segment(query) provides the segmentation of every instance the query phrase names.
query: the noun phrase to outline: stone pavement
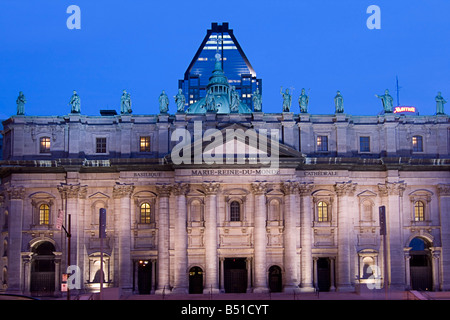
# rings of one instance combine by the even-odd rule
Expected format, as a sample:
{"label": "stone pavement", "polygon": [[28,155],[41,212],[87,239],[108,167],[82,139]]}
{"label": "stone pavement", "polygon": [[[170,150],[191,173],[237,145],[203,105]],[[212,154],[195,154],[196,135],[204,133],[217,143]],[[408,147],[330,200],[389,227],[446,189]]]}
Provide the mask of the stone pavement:
{"label": "stone pavement", "polygon": [[180,295],[176,294],[158,295],[136,295],[122,296],[120,300],[208,300],[232,300],[239,301],[252,300],[256,301],[261,300],[450,300],[450,292],[431,292],[397,291],[389,292],[386,294],[384,290],[369,290],[362,292],[350,292],[346,293],[342,292],[297,293],[282,293],[262,294],[250,293],[234,294],[230,293],[224,294],[215,294],[211,295],[205,294],[194,294]]}

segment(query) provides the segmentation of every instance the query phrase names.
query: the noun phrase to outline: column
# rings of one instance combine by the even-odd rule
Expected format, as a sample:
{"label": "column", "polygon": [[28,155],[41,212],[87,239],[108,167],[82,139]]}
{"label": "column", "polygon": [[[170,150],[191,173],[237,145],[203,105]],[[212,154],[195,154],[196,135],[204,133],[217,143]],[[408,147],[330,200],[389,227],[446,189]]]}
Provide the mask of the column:
{"label": "column", "polygon": [[21,187],[10,187],[7,191],[9,198],[9,224],[8,228],[9,244],[8,267],[8,287],[7,291],[10,293],[16,293],[20,295],[23,281],[22,276],[22,263],[21,257],[22,235],[23,213],[23,201],[25,193],[25,188]]}
{"label": "column", "polygon": [[440,253],[441,253],[439,248],[431,247],[431,253],[432,273],[432,280],[433,286],[432,291],[439,291],[441,287],[440,274],[440,267],[439,269],[440,263]]}
{"label": "column", "polygon": [[351,216],[351,206],[349,206],[350,198],[356,188],[356,183],[349,182],[335,183],[335,190],[338,197],[337,222],[338,220],[338,234],[337,238],[338,244],[337,269],[337,291],[353,291],[351,280],[350,238],[349,235],[352,221]]}
{"label": "column", "polygon": [[298,257],[297,252],[297,234],[296,229],[297,223],[296,215],[298,212],[298,208],[296,204],[296,197],[298,194],[298,182],[282,182],[281,188],[284,193],[284,202],[285,206],[284,215],[284,256],[284,266],[285,272],[284,291],[287,292],[300,291],[298,286],[299,280],[297,266],[297,261]]}
{"label": "column", "polygon": [[384,184],[379,184],[378,187],[381,194],[387,198],[386,213],[386,226],[387,232],[386,239],[387,243],[388,267],[388,282],[391,288],[403,290],[407,284],[405,284],[405,262],[403,258],[403,249],[404,249],[401,217],[402,215],[401,204],[403,192],[406,188],[406,184],[402,182],[387,182]]}
{"label": "column", "polygon": [[225,293],[224,284],[224,257],[220,257],[220,291],[221,293]]}
{"label": "column", "polygon": [[[22,260],[24,271],[24,279],[23,284],[24,282],[23,293],[26,295],[30,295],[30,291],[31,273],[31,267],[32,253],[30,252],[23,252],[22,255]],[[58,268],[55,267],[55,273],[58,278],[61,274],[57,272]],[[59,287],[57,291],[61,290],[60,289]],[[56,259],[55,262],[56,264]]]}
{"label": "column", "polygon": [[113,196],[115,203],[115,214],[117,223],[116,228],[118,232],[118,244],[119,260],[118,264],[119,268],[119,287],[126,293],[131,293],[133,285],[132,286],[133,269],[131,255],[131,195],[134,190],[134,186],[122,184],[124,185],[115,185],[113,189]]}
{"label": "column", "polygon": [[410,253],[411,247],[408,247],[404,248],[405,269],[405,290],[410,290],[411,288],[411,284],[410,265],[410,260],[411,258]]}
{"label": "column", "polygon": [[217,195],[220,185],[219,183],[209,182],[211,183],[203,183],[203,189],[206,195],[205,212],[205,282],[204,293],[219,293],[218,280],[218,264],[217,241]]}
{"label": "column", "polygon": [[267,245],[266,224],[267,215],[266,210],[266,198],[265,194],[267,190],[267,185],[263,182],[256,182],[251,184],[252,191],[255,199],[254,224],[254,276],[254,287],[253,292],[258,293],[264,293],[268,292],[267,281],[266,249]]}
{"label": "column", "polygon": [[442,290],[446,291],[450,290],[450,268],[446,267],[450,265],[450,202],[450,184],[440,184],[437,186],[438,192],[438,200],[439,214],[441,226],[441,234],[442,252],[441,259],[442,273],[443,271],[441,282]]}
{"label": "column", "polygon": [[[65,214],[66,214],[64,224],[67,229],[68,229],[68,215],[70,215],[71,223],[70,230],[67,230],[71,234],[70,243],[70,265],[76,265],[81,267],[83,264],[80,260],[83,253],[83,247],[80,242],[83,237],[83,225],[80,226],[81,216],[80,210],[82,210],[84,201],[79,201],[79,199],[86,199],[87,187],[79,184],[69,184],[63,183],[57,187],[61,197]],[[64,270],[69,266],[69,261],[67,261]],[[67,259],[67,253],[66,253],[64,258]],[[82,283],[84,281],[82,275]],[[66,249],[68,251],[67,246]]]}
{"label": "column", "polygon": [[156,187],[158,195],[158,279],[157,288],[155,292],[157,294],[167,294],[170,290],[170,282],[169,276],[170,272],[169,249],[169,197],[172,187],[169,185],[159,185]]}
{"label": "column", "polygon": [[173,293],[187,294],[189,288],[187,266],[188,268],[187,237],[187,212],[186,195],[189,190],[189,185],[184,183],[178,183],[174,185],[173,190],[176,197],[177,208],[175,222],[174,248],[175,250],[175,277]]}
{"label": "column", "polygon": [[314,292],[313,279],[313,269],[312,246],[313,236],[312,229],[313,214],[311,198],[311,192],[314,186],[312,183],[299,183],[300,202],[301,200],[300,209],[301,229],[300,233],[301,237],[301,292]]}

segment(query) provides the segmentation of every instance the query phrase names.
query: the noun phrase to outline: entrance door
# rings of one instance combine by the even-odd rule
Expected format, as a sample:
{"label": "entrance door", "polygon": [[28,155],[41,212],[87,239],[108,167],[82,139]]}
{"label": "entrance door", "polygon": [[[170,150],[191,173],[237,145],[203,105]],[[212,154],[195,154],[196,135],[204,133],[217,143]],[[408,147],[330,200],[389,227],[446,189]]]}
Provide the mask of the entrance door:
{"label": "entrance door", "polygon": [[269,270],[269,287],[271,292],[281,292],[282,290],[282,276],[280,267],[276,266],[271,266]]}
{"label": "entrance door", "polygon": [[199,267],[192,267],[189,272],[189,293],[192,294],[199,294],[203,293],[203,270]]}
{"label": "entrance door", "polygon": [[139,294],[149,294],[151,293],[152,281],[152,265],[150,261],[144,260],[140,260],[138,266],[138,288]]}
{"label": "entrance door", "polygon": [[54,262],[55,258],[54,254],[55,248],[52,243],[48,242],[44,242],[33,248],[33,253],[34,253],[31,266],[31,274],[30,291],[33,296],[50,296],[54,294],[55,286],[55,264]]}
{"label": "entrance door", "polygon": [[224,287],[226,293],[245,293],[247,288],[247,277],[246,258],[226,258],[224,261]]}
{"label": "entrance door", "polygon": [[412,248],[410,252],[410,266],[411,286],[413,290],[433,290],[432,273],[432,266],[430,254],[429,249],[429,244],[422,239],[418,238],[415,238],[411,241],[410,246]]}
{"label": "entrance door", "polygon": [[328,258],[319,258],[317,261],[317,278],[318,284],[317,282],[318,290],[321,291],[329,291],[330,289],[331,284],[330,271],[330,262]]}

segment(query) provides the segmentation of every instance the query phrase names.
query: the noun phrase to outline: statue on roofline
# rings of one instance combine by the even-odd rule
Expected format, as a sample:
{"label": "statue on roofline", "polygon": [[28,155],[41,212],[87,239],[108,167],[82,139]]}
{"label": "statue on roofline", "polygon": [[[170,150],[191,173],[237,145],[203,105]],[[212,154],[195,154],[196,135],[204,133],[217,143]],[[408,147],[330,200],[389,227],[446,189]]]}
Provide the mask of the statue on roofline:
{"label": "statue on roofline", "polygon": [[69,104],[71,107],[71,113],[80,113],[80,107],[81,105],[80,98],[76,91],[74,90],[70,100],[69,103]]}
{"label": "statue on roofline", "polygon": [[25,97],[22,91],[21,92],[20,90],[19,95],[16,101],[17,107],[17,115],[24,115],[25,113],[25,103],[27,102]]}

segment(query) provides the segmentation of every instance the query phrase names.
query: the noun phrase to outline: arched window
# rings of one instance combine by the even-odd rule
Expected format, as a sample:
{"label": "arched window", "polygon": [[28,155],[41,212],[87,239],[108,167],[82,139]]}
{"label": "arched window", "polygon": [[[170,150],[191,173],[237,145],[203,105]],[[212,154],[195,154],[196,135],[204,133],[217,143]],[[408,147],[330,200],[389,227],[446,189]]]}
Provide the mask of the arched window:
{"label": "arched window", "polygon": [[239,221],[241,220],[240,213],[240,203],[237,201],[232,201],[230,205],[230,221]]}
{"label": "arched window", "polygon": [[203,220],[202,213],[202,209],[201,204],[199,200],[193,200],[190,205],[190,221],[193,222],[199,222]]}
{"label": "arched window", "polygon": [[149,224],[151,221],[151,208],[149,203],[145,202],[140,205],[140,223],[145,224]]}
{"label": "arched window", "polygon": [[277,199],[273,199],[275,200],[270,201],[269,210],[269,220],[274,221],[281,220],[280,203]]}
{"label": "arched window", "polygon": [[51,145],[50,138],[48,137],[41,137],[40,140],[40,153],[49,153],[50,151],[50,143]]}
{"label": "arched window", "polygon": [[416,201],[414,205],[414,221],[424,221],[425,219],[424,211],[425,207],[425,204],[421,201]]}
{"label": "arched window", "polygon": [[39,224],[44,225],[48,225],[49,223],[49,215],[50,209],[48,204],[41,204],[39,207]]}
{"label": "arched window", "polygon": [[319,201],[317,205],[318,215],[318,220],[319,222],[323,222],[328,221],[329,217],[328,216],[328,205],[327,203],[323,201]]}
{"label": "arched window", "polygon": [[423,152],[423,140],[422,136],[417,135],[412,137],[412,144],[413,152]]}

